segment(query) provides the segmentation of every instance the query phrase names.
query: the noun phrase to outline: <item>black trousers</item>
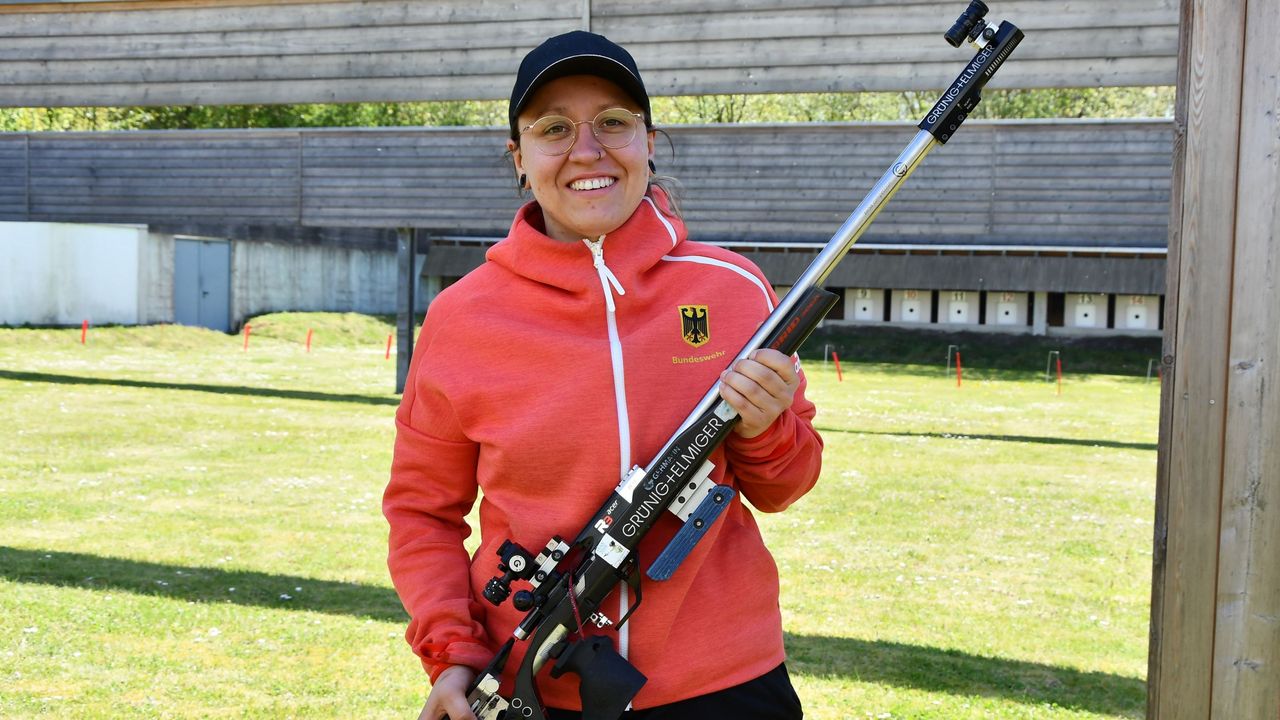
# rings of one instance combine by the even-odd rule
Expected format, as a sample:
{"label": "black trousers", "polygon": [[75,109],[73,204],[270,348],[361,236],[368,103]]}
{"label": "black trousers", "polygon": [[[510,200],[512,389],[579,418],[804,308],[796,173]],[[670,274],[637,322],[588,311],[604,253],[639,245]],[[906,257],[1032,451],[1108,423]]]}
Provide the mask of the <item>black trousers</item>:
{"label": "black trousers", "polygon": [[[623,713],[622,720],[802,720],[803,713],[800,700],[791,683],[784,663],[764,675],[739,685],[716,692],[653,708]],[[548,720],[581,720],[581,713],[548,708]]]}

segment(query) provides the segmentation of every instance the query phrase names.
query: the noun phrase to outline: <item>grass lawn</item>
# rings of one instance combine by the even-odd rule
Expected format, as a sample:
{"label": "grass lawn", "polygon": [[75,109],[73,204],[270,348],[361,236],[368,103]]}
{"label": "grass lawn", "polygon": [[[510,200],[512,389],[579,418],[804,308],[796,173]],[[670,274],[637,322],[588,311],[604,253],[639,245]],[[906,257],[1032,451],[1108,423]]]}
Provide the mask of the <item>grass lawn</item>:
{"label": "grass lawn", "polygon": [[[359,316],[279,314],[255,320],[248,353],[240,337],[175,326],[91,329],[85,346],[78,331],[0,328],[0,717],[155,718],[414,718],[427,691],[426,678],[402,639],[405,618],[385,570],[385,523],[379,510],[393,439],[394,362],[385,360],[386,321]],[[1134,718],[1143,717],[1159,386],[1137,377],[1067,375],[1062,395],[1030,373],[968,365],[963,388],[938,366],[845,364],[843,383],[818,360],[806,366],[827,449],[820,486],[787,512],[759,518],[780,565],[790,666],[810,718]],[[316,328],[310,354],[302,347],[308,326]]]}

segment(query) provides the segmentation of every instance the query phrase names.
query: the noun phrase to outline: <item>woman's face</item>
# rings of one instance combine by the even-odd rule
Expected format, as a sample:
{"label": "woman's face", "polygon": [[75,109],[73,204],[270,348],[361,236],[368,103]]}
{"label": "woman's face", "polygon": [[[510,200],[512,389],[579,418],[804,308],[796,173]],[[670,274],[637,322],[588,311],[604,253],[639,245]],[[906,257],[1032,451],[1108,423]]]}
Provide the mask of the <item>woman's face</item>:
{"label": "woman's face", "polygon": [[561,115],[575,122],[588,121],[577,125],[577,138],[568,152],[561,155],[547,155],[535,147],[529,133],[522,133],[519,143],[508,141],[517,173],[526,175],[534,196],[543,210],[547,235],[556,239],[574,241],[585,238],[593,240],[618,228],[632,215],[644,196],[648,185],[648,163],[653,153],[654,133],[639,129],[629,144],[620,148],[605,148],[592,133],[590,121],[603,110],[620,107],[640,113],[636,103],[616,85],[604,79],[586,74],[556,79],[539,88],[518,117],[518,127],[522,129],[546,115]]}

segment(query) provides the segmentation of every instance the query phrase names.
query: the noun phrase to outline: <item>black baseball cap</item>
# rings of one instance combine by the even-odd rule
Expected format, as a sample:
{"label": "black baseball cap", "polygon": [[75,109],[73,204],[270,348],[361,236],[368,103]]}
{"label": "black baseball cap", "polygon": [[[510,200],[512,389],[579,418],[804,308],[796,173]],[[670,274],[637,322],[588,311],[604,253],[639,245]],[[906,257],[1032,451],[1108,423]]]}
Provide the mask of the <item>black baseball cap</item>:
{"label": "black baseball cap", "polygon": [[649,98],[634,59],[626,50],[601,35],[583,31],[573,31],[548,39],[526,55],[520,66],[510,99],[509,116],[511,139],[518,140],[517,116],[537,89],[549,81],[571,75],[593,75],[610,81],[617,85],[642,107],[647,124],[651,124],[651,112]]}

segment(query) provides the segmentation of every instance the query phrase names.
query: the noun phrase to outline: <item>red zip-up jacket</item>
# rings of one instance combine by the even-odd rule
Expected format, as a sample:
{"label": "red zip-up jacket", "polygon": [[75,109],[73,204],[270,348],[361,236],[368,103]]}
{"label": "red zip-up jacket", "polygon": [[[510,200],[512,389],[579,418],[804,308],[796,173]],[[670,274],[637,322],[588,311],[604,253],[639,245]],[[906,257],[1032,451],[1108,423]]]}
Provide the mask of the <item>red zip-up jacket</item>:
{"label": "red zip-up jacket", "polygon": [[[390,525],[389,570],[411,620],[405,636],[433,680],[448,665],[485,666],[524,615],[509,602],[495,609],[480,594],[496,571],[496,548],[508,538],[537,553],[553,535],[575,538],[633,464],[644,465],[652,458],[771,311],[777,299],[758,268],[735,252],[686,240],[683,223],[662,211],[666,198],[655,189],[624,225],[597,242],[562,242],[544,235],[540,206],[530,202],[518,212],[508,237],[487,251],[487,262],[434,298],[417,342],[400,408],[391,474],[382,505]],[[734,686],[770,671],[784,659],[777,570],[744,499],[761,512],[779,512],[805,494],[818,479],[822,441],[811,425],[815,406],[804,398],[804,375],[792,407],[761,435],[748,440],[733,434],[713,456],[714,478],[740,493],[669,581],[643,581],[641,605],[621,630],[607,629],[622,652],[649,679],[632,704],[643,709]],[[543,671],[538,682],[546,705],[580,710],[576,676],[552,679]],[[668,513],[639,545],[640,568],[646,568],[680,526],[679,520]],[[473,561],[462,546],[472,530],[464,520],[480,492],[481,543]],[[636,598],[617,590],[602,606],[615,622]],[[518,643],[506,667],[517,668],[527,644]],[[685,316],[701,316],[706,325],[692,326]]]}

